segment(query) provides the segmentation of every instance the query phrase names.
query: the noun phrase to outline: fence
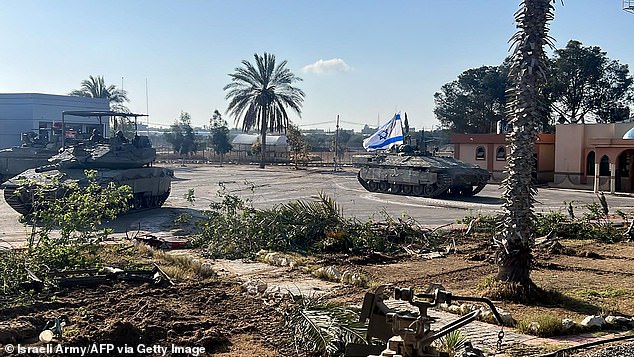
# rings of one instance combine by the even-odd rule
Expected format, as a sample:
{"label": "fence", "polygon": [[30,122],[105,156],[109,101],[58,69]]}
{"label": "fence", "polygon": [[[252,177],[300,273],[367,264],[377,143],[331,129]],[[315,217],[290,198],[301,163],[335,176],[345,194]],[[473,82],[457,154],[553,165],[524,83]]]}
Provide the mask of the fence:
{"label": "fence", "polygon": [[[212,151],[206,150],[185,157],[163,149],[164,150],[157,150],[157,160],[167,162],[209,163],[219,163],[221,157]],[[301,165],[312,166],[334,166],[334,152],[328,151],[311,151],[309,155],[309,160],[305,161],[301,161]],[[249,155],[244,152],[233,152],[233,151],[224,155],[223,162],[230,164],[252,164],[259,163],[260,159],[259,155]],[[272,152],[267,154],[266,162],[278,164],[294,164],[294,163],[287,152]],[[363,154],[367,151],[360,149],[350,149],[341,154],[338,160],[338,165],[352,165],[352,155]]]}

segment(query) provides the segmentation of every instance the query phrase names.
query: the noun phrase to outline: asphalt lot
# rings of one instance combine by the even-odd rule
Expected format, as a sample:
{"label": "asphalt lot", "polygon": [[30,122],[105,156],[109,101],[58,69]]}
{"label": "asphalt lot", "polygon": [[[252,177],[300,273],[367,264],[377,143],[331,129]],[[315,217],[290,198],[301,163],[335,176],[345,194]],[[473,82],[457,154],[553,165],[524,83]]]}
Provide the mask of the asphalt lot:
{"label": "asphalt lot", "polygon": [[[313,168],[298,170],[284,166],[269,166],[263,170],[255,166],[226,165],[222,167],[214,166],[189,165],[173,167],[176,178],[172,185],[172,194],[162,208],[127,215],[116,220],[111,225],[119,235],[129,230],[141,229],[155,233],[170,230],[173,219],[180,213],[207,209],[210,202],[219,200],[217,193],[222,186],[231,193],[250,200],[255,207],[262,208],[296,199],[314,199],[322,192],[336,200],[346,216],[354,216],[363,220],[373,217],[379,219],[384,212],[394,216],[408,215],[425,225],[435,226],[454,222],[467,215],[493,213],[501,211],[500,189],[498,185],[490,184],[476,196],[465,198],[452,197],[428,198],[401,196],[366,192],[356,180],[356,169],[348,168],[336,173],[327,168]],[[573,201],[578,215],[586,211],[584,205],[598,200],[592,192],[566,189],[541,188],[537,196],[536,211],[565,211],[565,202]],[[2,197],[0,201],[0,245],[16,246],[25,240],[27,231],[18,221],[19,215],[8,206]],[[606,195],[612,213],[616,208],[628,213],[634,211],[634,198],[629,196],[614,196]],[[193,187],[195,200],[192,206],[185,198],[185,194]]]}

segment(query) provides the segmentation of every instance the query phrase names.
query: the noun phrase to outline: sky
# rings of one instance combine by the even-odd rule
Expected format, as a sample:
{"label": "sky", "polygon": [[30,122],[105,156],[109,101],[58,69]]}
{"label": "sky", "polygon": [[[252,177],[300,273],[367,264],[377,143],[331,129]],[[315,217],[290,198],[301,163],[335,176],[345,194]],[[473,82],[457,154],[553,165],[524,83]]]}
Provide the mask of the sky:
{"label": "sky", "polygon": [[[439,125],[433,114],[434,104],[433,95],[467,69],[500,64],[509,53],[509,39],[516,30],[513,16],[519,5],[519,0],[174,0],[80,0],[3,0],[0,17],[0,93],[31,93],[68,94],[90,75],[102,75],[105,81],[127,91],[130,101],[127,105],[133,112],[148,113],[150,125],[170,125],[183,111],[189,113],[195,126],[207,125],[214,110],[218,109],[233,128],[236,119],[226,114],[227,102],[223,87],[230,82],[229,74],[245,60],[253,62],[253,54],[273,53],[278,61],[286,60],[288,69],[304,80],[295,84],[306,93],[301,117],[291,112],[290,120],[304,129],[319,128],[333,131],[338,114],[341,128],[360,130],[365,123],[374,126],[391,118],[395,112],[407,112],[411,127],[431,129]],[[599,46],[613,59],[634,66],[634,13],[623,11],[623,0],[565,0],[558,0],[550,34],[557,48],[563,48],[570,39],[580,40],[585,46]]]}

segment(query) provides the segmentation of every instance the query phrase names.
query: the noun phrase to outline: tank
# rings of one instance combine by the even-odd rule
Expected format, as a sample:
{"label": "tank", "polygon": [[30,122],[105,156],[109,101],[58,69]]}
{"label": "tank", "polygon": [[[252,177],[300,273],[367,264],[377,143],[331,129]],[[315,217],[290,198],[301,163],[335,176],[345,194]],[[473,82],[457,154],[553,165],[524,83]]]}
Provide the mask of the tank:
{"label": "tank", "polygon": [[28,169],[49,164],[48,159],[57,153],[61,145],[56,141],[46,141],[33,132],[22,133],[21,140],[21,145],[0,150],[0,183]]}
{"label": "tank", "polygon": [[53,156],[48,160],[49,164],[35,168],[26,170],[2,184],[5,200],[13,209],[22,214],[29,214],[32,210],[32,203],[31,199],[33,187],[32,183],[48,184],[59,181],[59,187],[54,187],[45,194],[51,199],[63,196],[66,191],[66,184],[76,182],[80,185],[87,184],[85,170],[90,169],[96,170],[96,179],[99,184],[104,186],[112,182],[117,186],[124,185],[130,186],[133,194],[132,205],[133,210],[156,208],[161,206],[169,196],[173,174],[173,170],[151,166],[156,157],[156,150],[152,148],[148,137],[135,135],[133,140],[129,141],[121,135],[108,139],[97,139],[80,143],[67,147],[58,154]]}
{"label": "tank", "polygon": [[470,196],[477,194],[485,187],[490,177],[489,172],[476,165],[463,162],[454,158],[434,156],[429,153],[419,153],[405,145],[396,152],[385,152],[374,154],[353,155],[353,164],[360,169],[357,176],[359,182],[367,191],[411,196],[434,197],[449,193]]}

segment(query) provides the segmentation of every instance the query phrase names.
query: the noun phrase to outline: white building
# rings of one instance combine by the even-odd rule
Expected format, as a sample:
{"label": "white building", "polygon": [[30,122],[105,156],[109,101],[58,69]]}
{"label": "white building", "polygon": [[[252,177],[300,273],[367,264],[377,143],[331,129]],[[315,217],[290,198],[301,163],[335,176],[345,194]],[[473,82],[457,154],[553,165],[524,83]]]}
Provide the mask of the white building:
{"label": "white building", "polygon": [[[95,98],[32,93],[0,93],[0,148],[20,145],[21,133],[32,131],[50,140],[52,135],[61,135],[62,111],[109,111],[109,105],[108,100],[104,98]],[[99,119],[95,117],[77,117],[66,115],[65,120],[66,137],[89,135],[95,127],[105,136],[108,132],[109,128],[108,118],[104,118],[103,122],[99,124]]]}
{"label": "white building", "polygon": [[[270,162],[284,161],[288,159],[288,144],[286,135],[272,136],[274,135],[266,135],[266,159]],[[253,134],[238,134],[232,141],[233,150],[232,151],[237,154],[238,162],[243,161],[252,155],[252,148],[255,143],[259,141],[259,135]]]}

